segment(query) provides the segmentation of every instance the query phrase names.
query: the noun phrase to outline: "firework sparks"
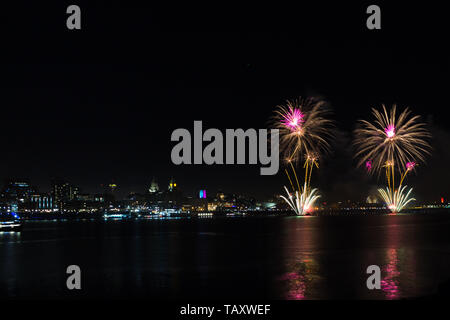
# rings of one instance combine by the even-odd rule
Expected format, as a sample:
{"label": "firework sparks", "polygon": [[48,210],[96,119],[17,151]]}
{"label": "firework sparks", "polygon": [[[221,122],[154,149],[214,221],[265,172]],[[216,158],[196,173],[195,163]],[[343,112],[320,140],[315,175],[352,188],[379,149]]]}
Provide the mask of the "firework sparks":
{"label": "firework sparks", "polygon": [[[424,161],[425,154],[429,154],[431,148],[427,141],[430,136],[429,132],[425,129],[424,124],[418,122],[419,116],[410,116],[410,112],[407,108],[396,118],[396,106],[394,105],[390,111],[389,116],[384,104],[382,112],[372,109],[375,120],[373,124],[364,120],[360,121],[360,127],[355,130],[355,144],[357,151],[355,156],[360,158],[358,165],[361,166],[364,162],[369,172],[376,171],[379,173],[383,167],[386,172],[387,188],[378,190],[387,207],[394,213],[399,212],[410,202],[416,199],[410,197],[412,187],[406,194],[406,186],[401,186],[407,174],[414,169],[417,164],[415,160]],[[400,173],[400,182],[396,190],[395,184],[396,170]]]}
{"label": "firework sparks", "polygon": [[288,128],[293,132],[298,132],[302,129],[302,125],[304,121],[304,115],[300,110],[299,108],[291,107],[293,106],[288,106],[288,112],[284,114],[281,115],[282,117],[281,123]]}
{"label": "firework sparks", "polygon": [[[293,191],[291,194],[285,186],[287,197],[281,196],[297,215],[303,215],[311,211],[314,203],[320,196],[317,193],[317,189],[311,189],[310,184],[313,168],[318,167],[318,160],[321,153],[328,151],[330,146],[329,142],[332,137],[331,129],[333,126],[333,122],[326,118],[329,112],[325,105],[324,101],[312,99],[301,99],[291,101],[287,101],[286,106],[278,106],[273,119],[273,127],[279,129],[280,139],[280,151],[284,153],[284,157],[287,161],[288,167],[285,171]],[[303,158],[305,161],[303,167],[305,171],[303,188],[301,188],[294,164]],[[292,180],[288,170],[289,166],[293,174]]]}
{"label": "firework sparks", "polygon": [[413,170],[414,170],[415,166],[416,166],[416,162],[408,162],[406,165],[406,169],[403,174],[400,181],[400,186],[401,186],[405,178],[408,173],[409,172]]}
{"label": "firework sparks", "polygon": [[302,193],[299,193],[299,191],[295,191],[295,197],[291,194],[285,186],[284,188],[287,194],[287,197],[283,196],[280,196],[291,208],[297,215],[304,215],[307,213],[311,212],[312,209],[315,202],[321,196],[316,194],[318,189],[313,189],[310,191],[307,190],[306,182]]}
{"label": "firework sparks", "polygon": [[400,212],[410,202],[415,200],[414,198],[410,198],[410,194],[412,191],[412,187],[405,195],[406,186],[400,186],[398,190],[395,191],[389,188],[383,189],[377,189],[389,209],[394,213]]}
{"label": "firework sparks", "polygon": [[287,102],[286,106],[278,106],[273,119],[272,126],[280,130],[280,149],[284,154],[284,158],[294,161],[300,160],[306,154],[320,154],[329,150],[330,146],[329,142],[332,138],[331,129],[333,126],[333,122],[326,118],[329,112],[324,101],[312,99],[300,99]]}
{"label": "firework sparks", "polygon": [[391,124],[389,125],[388,125],[386,129],[385,130],[385,131],[387,138],[393,138],[395,135],[395,126]]}
{"label": "firework sparks", "polygon": [[408,162],[406,165],[406,167],[408,171],[413,170],[416,164],[415,162]]}
{"label": "firework sparks", "polygon": [[370,159],[372,162],[373,171],[380,171],[387,161],[394,163],[399,168],[404,168],[406,163],[418,160],[424,163],[425,159],[425,154],[430,154],[430,146],[427,140],[430,136],[423,123],[418,122],[420,116],[411,116],[411,113],[407,107],[397,118],[396,113],[396,106],[394,105],[388,114],[385,106],[383,104],[381,112],[375,109],[371,109],[375,119],[374,124],[364,120],[360,120],[360,127],[355,130],[356,137],[354,141],[357,150],[355,157],[360,158],[358,167]]}
{"label": "firework sparks", "polygon": [[[298,189],[295,188],[287,169],[285,171],[290,183],[293,190],[293,193],[290,193],[286,187],[284,187],[288,196],[289,197],[280,196],[291,208],[298,215],[303,215],[312,211],[312,207],[315,201],[321,196],[317,194],[317,189],[310,189],[310,183],[312,170],[315,165],[318,169],[318,154],[313,153],[306,156],[306,160],[304,165],[305,171],[305,178],[303,187],[301,190],[299,183],[296,171],[291,161],[288,161],[293,172]],[[295,198],[293,196],[294,193]]]}

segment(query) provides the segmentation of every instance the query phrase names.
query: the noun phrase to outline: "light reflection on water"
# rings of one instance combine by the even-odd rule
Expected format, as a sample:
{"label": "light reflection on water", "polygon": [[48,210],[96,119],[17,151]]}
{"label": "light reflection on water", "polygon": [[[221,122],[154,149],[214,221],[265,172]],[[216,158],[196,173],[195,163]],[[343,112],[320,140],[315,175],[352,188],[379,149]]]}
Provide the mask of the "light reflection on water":
{"label": "light reflection on water", "polygon": [[[287,217],[183,219],[104,221],[35,222],[27,224],[22,232],[0,232],[0,297],[46,296],[57,297],[67,294],[64,285],[66,277],[65,268],[70,264],[79,263],[84,271],[86,296],[120,297],[125,296],[167,298],[225,297],[292,299],[398,299],[433,294],[437,284],[449,279],[450,261],[450,236],[448,232],[450,215],[434,216],[421,215],[365,216],[344,217]],[[366,268],[373,263],[381,267],[381,290],[368,290]]]}
{"label": "light reflection on water", "polygon": [[381,281],[381,288],[385,293],[387,299],[395,299],[400,296],[399,287],[399,279],[400,273],[398,267],[399,262],[397,249],[388,249],[386,255],[387,253],[387,258],[388,262],[382,269],[382,274],[385,274]]}
{"label": "light reflection on water", "polygon": [[14,297],[17,280],[13,270],[16,270],[18,266],[14,257],[15,253],[13,244],[16,242],[20,242],[21,236],[21,232],[6,231],[2,231],[0,234],[0,238],[1,242],[4,242],[4,248],[3,253],[1,257],[1,266],[0,271],[2,271],[3,275],[7,277],[6,286],[6,291],[10,297]]}
{"label": "light reflection on water", "polygon": [[400,287],[400,272],[399,268],[400,260],[399,261],[400,240],[402,237],[403,228],[401,228],[396,224],[391,224],[386,227],[386,231],[385,236],[387,240],[387,245],[390,247],[386,249],[386,256],[385,261],[381,269],[382,274],[381,285],[381,290],[384,292],[386,299],[390,300],[399,298],[401,296]]}
{"label": "light reflection on water", "polygon": [[314,221],[317,217],[307,216],[301,216],[297,217],[292,217],[288,219],[288,223],[293,223],[298,224],[298,227],[293,228],[286,238],[284,245],[286,256],[291,257],[287,261],[287,272],[279,278],[284,288],[284,298],[288,300],[301,300],[309,297],[309,290],[320,277],[317,263],[314,259],[313,251],[314,245],[317,239],[317,233],[314,227]]}
{"label": "light reflection on water", "polygon": [[[435,274],[436,265],[449,265],[449,241],[448,236],[435,243],[437,235],[442,238],[445,226],[426,217],[410,215],[388,215],[374,217],[332,218],[286,219],[285,229],[283,234],[285,270],[278,278],[283,298],[288,300],[346,298],[379,299],[397,299],[423,296],[435,293],[438,279],[448,280],[448,274]],[[366,280],[370,275],[366,274],[367,267],[373,264],[379,266],[381,271],[381,290],[369,290],[366,285]],[[441,251],[448,251],[443,255],[437,254],[436,247],[442,247]],[[417,262],[419,254],[422,264]]]}
{"label": "light reflection on water", "polygon": [[307,298],[307,288],[310,283],[314,280],[313,261],[308,259],[304,259],[304,260],[291,267],[292,272],[289,272],[280,277],[280,280],[286,282],[286,293],[285,298],[288,300],[302,300]]}

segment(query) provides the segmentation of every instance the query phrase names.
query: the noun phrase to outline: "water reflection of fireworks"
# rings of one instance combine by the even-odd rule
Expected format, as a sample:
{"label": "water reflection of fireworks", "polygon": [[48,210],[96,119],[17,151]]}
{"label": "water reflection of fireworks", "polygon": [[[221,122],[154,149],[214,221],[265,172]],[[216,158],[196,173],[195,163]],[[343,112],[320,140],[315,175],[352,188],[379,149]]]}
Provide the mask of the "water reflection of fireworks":
{"label": "water reflection of fireworks", "polygon": [[398,258],[397,249],[388,249],[387,253],[388,263],[383,269],[382,273],[387,275],[381,280],[381,287],[382,291],[386,294],[386,299],[397,299],[400,294],[398,282],[398,277],[400,276],[400,272],[398,268],[399,259]]}
{"label": "water reflection of fireworks", "polygon": [[293,270],[286,273],[278,279],[286,284],[286,291],[285,298],[288,300],[301,300],[306,298],[308,287],[314,279],[313,260],[307,259],[295,264],[291,267],[288,268],[288,270]]}
{"label": "water reflection of fireworks", "polygon": [[305,279],[306,280],[304,275],[299,274],[295,272],[290,272],[285,274],[279,279],[282,281],[286,281],[289,287],[286,293],[286,299],[291,300],[301,300],[305,299],[306,283]]}

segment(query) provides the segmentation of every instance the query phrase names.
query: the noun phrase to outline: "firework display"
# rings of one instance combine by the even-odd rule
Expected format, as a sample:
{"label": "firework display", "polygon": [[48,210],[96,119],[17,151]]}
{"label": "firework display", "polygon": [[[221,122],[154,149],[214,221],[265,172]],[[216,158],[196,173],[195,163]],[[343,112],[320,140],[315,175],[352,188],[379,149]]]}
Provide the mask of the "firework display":
{"label": "firework display", "polygon": [[[305,192],[299,193],[299,190],[295,191],[295,199],[292,193],[291,194],[285,186],[284,188],[287,194],[287,197],[283,196],[279,196],[284,200],[285,200],[293,211],[298,215],[303,215],[312,212],[312,207],[314,203],[320,196],[316,194],[318,189],[313,189],[309,192]],[[303,190],[306,190],[306,184],[305,184]]]}
{"label": "firework display", "polygon": [[410,197],[410,193],[414,190],[411,188],[409,190],[406,194],[405,191],[407,187],[400,185],[398,189],[394,190],[388,187],[385,190],[380,188],[378,190],[383,200],[386,204],[389,210],[394,213],[399,212],[410,202],[416,200]]}
{"label": "firework display", "polygon": [[372,172],[380,172],[387,162],[392,162],[397,168],[402,170],[406,165],[407,162],[425,162],[425,155],[430,153],[430,147],[427,141],[430,135],[426,129],[424,123],[418,122],[420,116],[411,116],[411,111],[407,108],[397,117],[395,104],[388,114],[386,107],[382,104],[382,112],[372,108],[372,113],[376,120],[372,123],[365,120],[360,120],[360,127],[355,130],[355,138],[354,142],[357,149],[355,156],[359,158],[358,167],[370,160]]}
{"label": "firework display", "polygon": [[[279,106],[275,112],[274,123],[274,127],[280,130],[280,151],[283,153],[289,168],[285,170],[292,189],[292,193],[284,186],[287,193],[287,197],[281,196],[298,216],[310,213],[313,209],[313,205],[320,196],[317,189],[311,189],[310,185],[313,167],[319,168],[318,162],[320,154],[329,151],[330,146],[329,142],[331,138],[331,130],[333,126],[333,122],[327,118],[329,111],[324,101],[313,99],[300,99],[292,101],[287,101],[286,106]],[[303,187],[300,186],[295,166],[298,162],[304,160],[303,168],[305,169]],[[294,185],[291,175],[296,179]],[[289,171],[292,172],[290,176]]]}
{"label": "firework display", "polygon": [[[412,187],[407,192],[407,186],[403,185],[404,179],[409,172],[415,169],[418,161],[425,162],[425,155],[430,154],[430,146],[427,140],[430,138],[430,134],[425,127],[425,124],[418,122],[419,116],[412,116],[410,111],[407,107],[397,118],[396,113],[396,106],[394,105],[388,113],[384,104],[381,112],[375,109],[372,109],[375,119],[374,124],[365,120],[360,120],[360,126],[355,131],[355,137],[354,144],[356,148],[356,152],[355,157],[359,158],[358,167],[364,164],[369,173],[385,170],[387,185],[387,189],[378,189],[378,192],[388,208],[394,213],[399,212],[409,203],[415,199],[410,197]],[[400,174],[399,184],[396,188],[395,182],[396,172]]]}
{"label": "firework display", "polygon": [[326,106],[325,101],[310,98],[306,99],[299,99],[291,101],[287,101],[286,106],[278,106],[273,119],[273,127],[279,129],[280,135],[280,149],[286,159],[290,161],[300,161],[304,155],[321,154],[330,150],[329,141],[331,137],[331,129],[334,123],[328,118],[329,114],[329,110]]}

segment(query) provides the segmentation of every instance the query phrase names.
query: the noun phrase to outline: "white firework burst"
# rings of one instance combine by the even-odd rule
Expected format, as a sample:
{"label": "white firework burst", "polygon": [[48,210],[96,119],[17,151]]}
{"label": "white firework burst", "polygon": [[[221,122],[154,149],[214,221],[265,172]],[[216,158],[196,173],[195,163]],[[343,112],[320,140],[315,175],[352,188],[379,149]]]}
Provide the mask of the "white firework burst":
{"label": "white firework burst", "polygon": [[288,196],[287,197],[281,196],[282,199],[286,201],[291,208],[297,215],[304,215],[312,210],[312,208],[315,202],[321,196],[316,194],[318,190],[316,189],[308,190],[306,182],[303,189],[303,193],[299,193],[299,191],[295,191],[295,198],[288,190],[284,185],[284,187],[286,192]]}
{"label": "white firework burst", "polygon": [[405,193],[407,185],[401,186],[395,191],[390,188],[386,188],[386,190],[380,188],[378,191],[389,209],[394,213],[400,212],[406,205],[415,199],[409,197],[413,189],[411,187],[407,193]]}

